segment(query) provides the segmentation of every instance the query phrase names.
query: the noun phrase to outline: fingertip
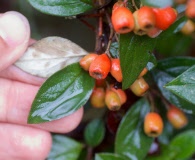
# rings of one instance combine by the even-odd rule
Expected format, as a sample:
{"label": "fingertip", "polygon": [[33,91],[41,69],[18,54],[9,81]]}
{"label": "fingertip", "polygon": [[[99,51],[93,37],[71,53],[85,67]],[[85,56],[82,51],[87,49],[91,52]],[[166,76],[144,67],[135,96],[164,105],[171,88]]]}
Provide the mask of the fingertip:
{"label": "fingertip", "polygon": [[22,43],[24,43],[24,41],[28,42],[30,35],[30,28],[29,23],[25,16],[24,17],[21,13],[14,11],[8,11],[0,16],[0,35],[6,43],[10,46],[14,46],[18,45]]}
{"label": "fingertip", "polygon": [[49,132],[43,131],[35,128],[31,128],[29,127],[16,125],[3,123],[0,123],[0,131],[4,131],[0,133],[0,139],[2,144],[4,144],[5,145],[0,145],[0,157],[3,159],[16,159],[25,160],[29,159],[44,160],[48,155],[51,149],[52,143],[52,138]]}

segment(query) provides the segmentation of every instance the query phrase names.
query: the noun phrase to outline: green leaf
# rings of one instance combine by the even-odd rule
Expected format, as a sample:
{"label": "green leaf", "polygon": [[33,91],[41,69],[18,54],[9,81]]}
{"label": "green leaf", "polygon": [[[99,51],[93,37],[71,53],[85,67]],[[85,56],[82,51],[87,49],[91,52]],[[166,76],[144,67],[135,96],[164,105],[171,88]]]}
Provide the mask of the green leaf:
{"label": "green leaf", "polygon": [[174,4],[173,0],[141,0],[142,4],[144,5],[156,7],[163,8],[168,6],[172,6]]}
{"label": "green leaf", "polygon": [[150,111],[149,102],[145,99],[141,99],[135,103],[126,114],[123,118],[119,126],[116,137],[115,144],[115,152],[120,155],[124,156],[126,160],[143,160],[144,158],[147,154],[153,141],[153,138],[147,137],[143,131],[143,123],[145,115]]}
{"label": "green leaf", "polygon": [[185,111],[189,113],[195,113],[195,105],[194,105],[188,101],[187,101],[184,99],[179,97],[172,93],[164,87],[164,86],[178,76],[184,72],[189,68],[195,64],[195,58],[189,57],[173,57],[175,58],[170,58],[159,61],[159,62],[156,68],[152,71],[155,82],[156,80],[157,85],[165,98],[178,107],[182,108]]}
{"label": "green leaf", "polygon": [[100,153],[95,155],[95,160],[124,160],[126,159],[122,159],[124,158],[116,154],[110,153]]}
{"label": "green leaf", "polygon": [[41,0],[28,0],[31,5],[36,9],[46,14],[48,14],[58,16],[72,16],[83,13],[84,12],[91,10],[93,7],[86,2],[79,0],[56,0],[58,1],[53,0],[49,0],[45,1]]}
{"label": "green leaf", "polygon": [[86,127],[84,131],[84,137],[87,144],[92,147],[98,146],[102,141],[104,137],[105,133],[105,127],[103,121],[100,119],[95,119],[91,121]]}
{"label": "green leaf", "polygon": [[74,63],[57,72],[50,77],[46,81],[41,87],[38,92],[33,102],[28,119],[28,123],[39,123],[59,119],[70,114],[74,112],[84,105],[88,100],[92,92],[94,85],[94,79],[89,76],[88,72],[84,71],[80,66],[79,63]]}
{"label": "green leaf", "polygon": [[195,105],[195,65],[193,66],[183,73],[167,84],[166,83],[165,88],[169,90],[177,96],[181,98],[186,100]]}
{"label": "green leaf", "polygon": [[190,130],[183,132],[178,135],[175,137],[174,138],[171,142],[169,146],[169,147],[173,148],[177,148],[178,152],[174,158],[177,159],[186,159],[190,157],[194,154],[195,150],[195,130]]}
{"label": "green leaf", "polygon": [[120,41],[119,48],[120,52],[119,57],[120,55],[121,66],[123,77],[122,88],[125,89],[129,88],[130,85],[136,80],[140,73],[147,64],[151,56],[150,52],[152,52],[155,46],[155,41],[157,40],[148,37],[146,36],[138,36],[134,34],[130,33],[132,34],[128,34],[120,35]]}
{"label": "green leaf", "polygon": [[119,56],[119,43],[117,42],[113,42],[110,47],[110,53],[113,58],[118,58]]}
{"label": "green leaf", "polygon": [[161,153],[159,156],[155,157],[148,157],[146,160],[181,160],[186,160],[190,159],[193,154],[194,154],[195,150],[195,139],[194,134],[195,136],[195,130],[188,130],[186,131],[181,133],[174,137],[169,144],[170,145],[162,146],[161,147]]}
{"label": "green leaf", "polygon": [[48,160],[77,160],[81,151],[83,147],[84,146],[80,143],[70,138],[66,137],[62,135],[54,135],[52,138],[53,142],[51,151],[47,159]]}

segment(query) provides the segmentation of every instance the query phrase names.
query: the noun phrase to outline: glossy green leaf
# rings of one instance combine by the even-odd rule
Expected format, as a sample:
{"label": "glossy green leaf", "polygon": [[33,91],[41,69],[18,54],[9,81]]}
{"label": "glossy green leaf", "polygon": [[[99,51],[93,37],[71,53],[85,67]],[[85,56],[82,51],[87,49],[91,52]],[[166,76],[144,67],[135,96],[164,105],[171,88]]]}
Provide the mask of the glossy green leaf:
{"label": "glossy green leaf", "polygon": [[171,142],[169,146],[169,147],[173,148],[177,148],[178,152],[175,156],[174,158],[177,159],[186,159],[191,157],[195,152],[195,130],[190,130],[183,132],[178,135],[175,137],[174,138]]}
{"label": "glossy green leaf", "polygon": [[125,89],[129,88],[130,85],[136,80],[140,73],[147,64],[150,59],[151,55],[150,52],[152,52],[155,46],[155,39],[150,38],[146,36],[138,36],[134,34],[130,33],[132,34],[128,34],[120,35],[120,39],[119,50],[120,54],[119,54],[121,62],[121,66],[123,77],[122,88]]}
{"label": "glossy green leaf", "polygon": [[77,160],[82,149],[83,149],[83,145],[80,143],[68,137],[66,137],[62,135],[54,135],[52,138],[53,143],[52,146],[50,153],[47,159],[48,160]]}
{"label": "glossy green leaf", "polygon": [[162,8],[169,6],[171,6],[175,3],[174,2],[173,0],[141,0],[142,4],[149,6],[157,7]]}
{"label": "glossy green leaf", "polygon": [[89,76],[88,72],[84,71],[80,66],[79,63],[74,63],[57,72],[47,79],[45,83],[42,85],[37,94],[33,102],[28,119],[28,123],[39,123],[59,119],[70,114],[74,112],[84,105],[88,100],[92,92],[94,85],[94,79]]}
{"label": "glossy green leaf", "polygon": [[172,93],[164,87],[166,84],[170,82],[175,78],[184,72],[189,68],[195,64],[195,58],[189,57],[173,57],[175,58],[171,58],[165,59],[159,62],[157,66],[153,71],[153,75],[155,82],[156,80],[157,85],[165,98],[170,101],[170,102],[183,109],[187,112],[190,113],[195,113],[195,105],[194,105],[188,101],[187,101],[184,99],[179,97]]}
{"label": "glossy green leaf", "polygon": [[170,145],[162,146],[161,149],[161,154],[155,157],[148,157],[146,160],[181,160],[190,160],[191,156],[195,153],[195,139],[194,134],[195,136],[195,130],[188,130],[179,134],[173,138],[169,144]]}
{"label": "glossy green leaf", "polygon": [[153,138],[147,137],[143,131],[143,123],[145,115],[150,111],[150,107],[148,101],[145,99],[141,99],[135,103],[126,114],[123,118],[119,126],[116,137],[115,144],[115,152],[120,155],[124,156],[126,160],[143,160],[144,158],[147,154],[153,141]]}
{"label": "glossy green leaf", "polygon": [[49,0],[45,1],[41,0],[28,0],[31,5],[36,9],[46,14],[48,14],[58,16],[72,16],[83,13],[84,12],[91,10],[94,7],[87,2],[79,0],[56,0],[58,1],[53,0]]}
{"label": "glossy green leaf", "polygon": [[102,141],[104,137],[105,133],[105,129],[104,122],[100,119],[95,119],[91,121],[86,127],[84,131],[84,137],[87,144],[92,147],[98,146]]}
{"label": "glossy green leaf", "polygon": [[167,84],[166,84],[165,88],[169,90],[177,96],[188,101],[194,105],[195,105],[195,65],[191,67],[188,70],[183,73]]}
{"label": "glossy green leaf", "polygon": [[124,157],[118,156],[120,155],[109,153],[100,153],[95,155],[95,160],[126,160],[122,158]]}

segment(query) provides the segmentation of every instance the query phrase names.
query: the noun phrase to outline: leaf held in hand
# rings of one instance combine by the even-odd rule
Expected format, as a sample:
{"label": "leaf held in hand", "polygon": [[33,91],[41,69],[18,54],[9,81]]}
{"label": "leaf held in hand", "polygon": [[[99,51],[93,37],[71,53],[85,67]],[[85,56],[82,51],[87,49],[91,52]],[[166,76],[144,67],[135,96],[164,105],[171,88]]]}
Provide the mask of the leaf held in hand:
{"label": "leaf held in hand", "polygon": [[85,50],[76,44],[67,39],[59,37],[46,37],[36,42],[30,46],[29,47],[22,57],[15,63],[15,65],[26,72],[36,76],[43,77],[45,78],[50,76],[59,70],[71,64],[79,61],[81,57],[87,54]]}

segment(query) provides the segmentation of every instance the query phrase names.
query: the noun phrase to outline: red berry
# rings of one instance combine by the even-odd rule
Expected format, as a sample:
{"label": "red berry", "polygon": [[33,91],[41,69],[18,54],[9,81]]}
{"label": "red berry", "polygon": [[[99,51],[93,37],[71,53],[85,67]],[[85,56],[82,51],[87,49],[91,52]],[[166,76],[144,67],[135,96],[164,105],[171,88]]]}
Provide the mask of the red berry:
{"label": "red berry", "polygon": [[134,29],[134,20],[132,12],[127,8],[125,7],[120,7],[116,9],[114,10],[116,11],[112,12],[111,20],[113,25],[114,30],[118,33],[121,34],[122,34],[130,32]]}
{"label": "red berry", "polygon": [[89,68],[89,72],[90,76],[91,76],[96,79],[105,79],[110,71],[111,67],[111,63],[110,58],[106,55],[108,54],[103,53],[103,54],[97,56],[91,64]]}
{"label": "red berry", "polygon": [[165,7],[167,8],[153,8],[154,14],[155,12],[156,22],[156,27],[162,30],[166,30],[170,25],[174,23],[177,17],[177,12],[174,8],[170,7]]}

